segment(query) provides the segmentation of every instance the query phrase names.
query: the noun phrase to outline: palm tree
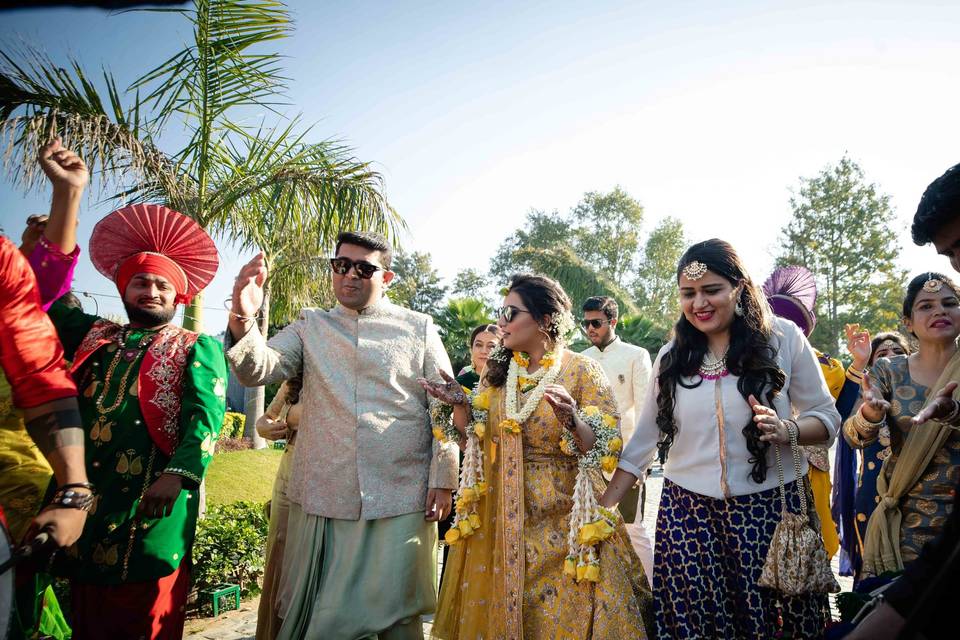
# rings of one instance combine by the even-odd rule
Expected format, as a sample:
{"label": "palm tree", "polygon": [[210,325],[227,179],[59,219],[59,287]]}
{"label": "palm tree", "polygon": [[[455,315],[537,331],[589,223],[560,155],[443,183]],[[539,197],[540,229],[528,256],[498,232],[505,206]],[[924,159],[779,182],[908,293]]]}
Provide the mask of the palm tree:
{"label": "palm tree", "polygon": [[[337,142],[308,143],[296,119],[288,122],[278,114],[278,127],[252,129],[231,119],[236,110],[253,107],[276,113],[285,84],[278,53],[264,52],[261,45],[286,37],[293,26],[284,4],[271,0],[196,0],[190,9],[162,9],[179,13],[193,26],[193,41],[121,92],[110,72],[103,71],[104,96],[76,60],[62,68],[38,52],[29,50],[16,55],[0,50],[0,140],[6,167],[19,185],[28,190],[43,182],[35,161],[38,148],[55,134],[83,157],[94,172],[115,180],[121,188],[112,198],[120,204],[143,201],[162,202],[196,220],[212,234],[265,253],[273,271],[261,324],[265,332],[272,305],[274,318],[289,319],[323,279],[325,271],[317,257],[328,254],[339,229],[374,229],[394,238],[404,223],[386,201],[381,176]],[[163,152],[156,142],[173,120],[191,133],[184,147],[173,153]],[[202,297],[198,295],[184,313],[184,327],[201,330]],[[262,410],[263,389],[248,413],[245,433],[255,435],[253,424]]]}
{"label": "palm tree", "polygon": [[477,326],[493,322],[493,312],[483,301],[473,298],[451,299],[436,317],[439,332],[445,348],[451,360],[455,374],[463,367],[470,363],[470,334]]}

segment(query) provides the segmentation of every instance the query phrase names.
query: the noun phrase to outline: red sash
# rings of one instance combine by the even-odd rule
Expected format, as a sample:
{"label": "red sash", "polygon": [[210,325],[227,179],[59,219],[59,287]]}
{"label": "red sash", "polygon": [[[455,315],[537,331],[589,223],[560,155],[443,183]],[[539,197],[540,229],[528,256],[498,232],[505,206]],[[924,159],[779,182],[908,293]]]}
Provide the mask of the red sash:
{"label": "red sash", "polygon": [[[142,360],[138,374],[138,397],[140,409],[152,440],[161,452],[168,456],[172,455],[178,443],[183,374],[189,352],[198,338],[198,334],[172,325],[167,325],[156,334]],[[112,342],[118,342],[123,326],[100,318],[93,325],[77,349],[71,370],[74,375],[88,358],[101,347]]]}

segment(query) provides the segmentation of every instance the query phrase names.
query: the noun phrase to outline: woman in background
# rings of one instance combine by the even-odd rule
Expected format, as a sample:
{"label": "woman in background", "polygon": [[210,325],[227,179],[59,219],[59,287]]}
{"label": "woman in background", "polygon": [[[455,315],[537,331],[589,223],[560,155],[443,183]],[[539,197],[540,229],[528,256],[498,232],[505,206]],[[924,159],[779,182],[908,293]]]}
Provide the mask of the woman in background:
{"label": "woman in background", "polygon": [[[471,362],[455,379],[465,390],[474,391],[478,385],[490,354],[500,343],[501,332],[498,326],[494,324],[483,324],[474,328],[470,335],[469,350]],[[452,512],[448,518],[438,523],[438,539],[443,541],[445,535],[450,528],[456,514]],[[449,545],[442,543],[443,547],[443,565],[441,568],[440,581],[441,587],[449,553]],[[463,464],[463,450],[460,454],[460,463]]]}
{"label": "woman in background", "polygon": [[857,412],[845,422],[843,432],[852,447],[865,448],[881,439],[885,427],[889,432],[889,453],[876,480],[878,502],[868,520],[864,542],[862,578],[900,570],[917,557],[922,546],[941,531],[953,507],[952,491],[960,474],[960,432],[955,427],[960,421],[960,411],[952,411],[955,405],[947,402],[937,403],[938,411],[923,425],[916,419],[927,403],[939,396],[952,394],[956,386],[946,382],[960,378],[960,354],[956,343],[960,332],[960,301],[955,283],[942,274],[931,272],[916,276],[908,286],[902,309],[904,326],[919,340],[916,353],[878,359],[862,385],[862,401]]}
{"label": "woman in background", "polygon": [[265,564],[262,593],[259,606],[256,633],[257,640],[273,640],[277,635],[282,621],[277,614],[277,604],[282,582],[281,572],[287,531],[287,521],[290,504],[286,494],[294,451],[294,446],[302,410],[299,400],[302,383],[302,374],[284,382],[263,415],[257,421],[256,427],[258,434],[270,441],[286,440],[285,446],[275,480],[271,500],[268,504],[269,516],[269,527],[265,553]]}

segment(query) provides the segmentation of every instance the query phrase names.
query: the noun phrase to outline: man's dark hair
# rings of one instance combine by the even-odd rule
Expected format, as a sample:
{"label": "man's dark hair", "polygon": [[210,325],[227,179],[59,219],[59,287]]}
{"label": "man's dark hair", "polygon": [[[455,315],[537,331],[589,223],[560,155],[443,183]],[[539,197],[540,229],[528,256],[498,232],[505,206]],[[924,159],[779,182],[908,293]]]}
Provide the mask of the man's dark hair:
{"label": "man's dark hair", "polygon": [[612,321],[618,318],[619,311],[617,302],[613,298],[606,296],[594,296],[587,299],[582,306],[582,311],[602,311],[608,320]]}
{"label": "man's dark hair", "polygon": [[344,244],[348,244],[362,247],[374,251],[380,252],[380,257],[382,265],[385,269],[389,270],[391,266],[392,254],[392,248],[384,235],[378,233],[370,232],[345,231],[338,234],[335,250],[335,254],[338,254],[340,247]]}
{"label": "man's dark hair", "polygon": [[933,238],[943,226],[960,216],[960,163],[952,167],[928,186],[921,199],[911,227],[912,240],[918,245],[922,245],[932,242]]}

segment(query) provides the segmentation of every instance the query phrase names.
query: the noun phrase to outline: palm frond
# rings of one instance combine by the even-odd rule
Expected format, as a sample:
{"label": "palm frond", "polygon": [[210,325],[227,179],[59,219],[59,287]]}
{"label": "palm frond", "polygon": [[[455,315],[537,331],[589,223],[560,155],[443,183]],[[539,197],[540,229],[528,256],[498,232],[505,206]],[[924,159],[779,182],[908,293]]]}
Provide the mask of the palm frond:
{"label": "palm frond", "polygon": [[151,129],[141,120],[141,104],[137,98],[129,109],[124,109],[115,80],[109,72],[102,71],[106,94],[104,98],[91,78],[75,60],[67,68],[56,65],[43,54],[28,49],[16,57],[6,52],[0,52],[0,145],[2,149],[4,169],[13,177],[14,183],[28,191],[45,183],[36,160],[38,151],[51,137],[60,136],[66,146],[83,157],[91,171],[101,176],[161,183],[169,193],[179,193],[185,188],[170,158],[152,143]]}
{"label": "palm frond", "polygon": [[134,81],[130,88],[148,90],[145,100],[153,105],[157,121],[160,126],[177,111],[200,119],[198,130],[204,132],[231,108],[245,105],[268,106],[278,103],[287,79],[280,74],[280,55],[273,53],[257,53],[248,51],[257,45],[287,37],[293,28],[286,6],[274,0],[196,0],[193,10],[180,11],[193,24],[194,38],[192,43]]}

